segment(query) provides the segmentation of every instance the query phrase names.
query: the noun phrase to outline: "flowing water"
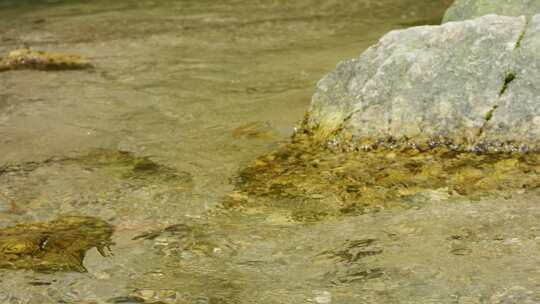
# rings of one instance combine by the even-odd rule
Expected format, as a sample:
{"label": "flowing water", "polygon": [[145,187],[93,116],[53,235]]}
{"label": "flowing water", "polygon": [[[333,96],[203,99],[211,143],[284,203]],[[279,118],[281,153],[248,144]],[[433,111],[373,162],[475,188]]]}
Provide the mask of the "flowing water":
{"label": "flowing water", "polygon": [[[103,257],[96,248],[87,251],[82,269],[76,259],[55,260],[52,268],[78,269],[83,272],[33,272],[34,259],[26,264],[30,270],[0,270],[0,303],[455,303],[540,303],[540,261],[536,255],[540,247],[538,192],[522,189],[487,199],[449,198],[445,191],[431,191],[415,200],[408,208],[383,210],[316,221],[296,221],[283,212],[253,208],[239,212],[219,209],[225,198],[241,194],[233,191],[237,173],[287,141],[307,108],[317,80],[343,59],[354,57],[390,30],[439,22],[450,0],[300,0],[294,1],[276,0],[46,1],[4,0],[0,2],[0,55],[26,45],[38,50],[73,53],[89,58],[96,68],[79,71],[11,71],[0,73],[0,228],[39,222],[37,229],[49,237],[37,240],[38,249],[31,249],[34,239],[23,233],[27,245],[20,247],[0,238],[0,258],[9,259],[23,252],[40,251],[58,230],[67,235],[66,228],[57,228],[62,218],[95,217],[114,226],[112,256]],[[109,238],[109,229],[103,237],[90,234],[97,240]],[[80,235],[92,233],[81,228]]]}

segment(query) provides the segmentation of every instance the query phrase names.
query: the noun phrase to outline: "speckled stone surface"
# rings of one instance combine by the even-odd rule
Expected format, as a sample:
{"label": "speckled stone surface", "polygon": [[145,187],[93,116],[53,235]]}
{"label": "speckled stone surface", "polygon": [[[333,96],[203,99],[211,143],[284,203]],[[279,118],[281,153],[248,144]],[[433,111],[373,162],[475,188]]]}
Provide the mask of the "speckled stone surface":
{"label": "speckled stone surface", "polygon": [[536,150],[540,142],[538,134],[540,123],[539,99],[540,91],[538,69],[540,57],[537,52],[540,35],[538,29],[540,17],[536,16],[528,25],[524,17],[507,17],[489,15],[477,19],[450,23],[439,26],[423,26],[390,32],[357,58],[340,63],[336,69],[320,80],[310,106],[307,126],[321,137],[326,139],[337,134],[342,140],[360,143],[371,143],[390,138],[417,144],[431,143],[438,140],[449,142],[463,150],[475,149],[487,146],[495,150],[508,149],[521,149]]}
{"label": "speckled stone surface", "polygon": [[494,14],[506,16],[519,16],[524,15],[531,18],[534,14],[540,13],[540,0],[456,0],[452,6],[447,11],[443,20],[443,22],[459,21],[478,17],[489,14]]}

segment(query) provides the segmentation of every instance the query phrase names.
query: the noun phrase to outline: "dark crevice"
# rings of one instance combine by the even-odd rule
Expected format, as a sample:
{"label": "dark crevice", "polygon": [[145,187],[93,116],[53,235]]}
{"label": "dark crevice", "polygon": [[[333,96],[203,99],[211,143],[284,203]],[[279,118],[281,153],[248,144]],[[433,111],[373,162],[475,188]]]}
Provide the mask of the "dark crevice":
{"label": "dark crevice", "polygon": [[[505,77],[504,82],[499,93],[500,98],[507,90],[509,86],[517,77],[515,72],[508,72]],[[484,118],[484,123],[478,131],[477,136],[481,136],[483,134],[484,130],[488,123],[493,117],[495,110],[499,107],[496,103],[486,114]],[[519,36],[516,42],[514,50],[520,48],[522,42],[525,37],[527,29],[529,24],[529,20],[527,20],[524,27]]]}
{"label": "dark crevice", "polygon": [[[495,111],[498,107],[498,105],[494,105],[486,114],[484,118],[484,122],[482,126],[478,131],[477,136],[481,136],[482,135],[487,124],[493,117]],[[509,72],[505,77],[504,82],[501,89],[499,93],[499,97],[500,97],[505,93],[509,86],[511,82],[515,80],[517,75],[513,72]]]}
{"label": "dark crevice", "polygon": [[486,113],[485,120],[486,123],[490,121],[491,120],[493,116],[493,113],[497,108],[499,106],[495,105],[494,105],[491,110]]}
{"label": "dark crevice", "polygon": [[516,79],[516,74],[512,72],[510,73],[508,73],[505,78],[504,83],[500,91],[499,96],[502,96],[508,88],[509,84]]}
{"label": "dark crevice", "polygon": [[480,129],[478,131],[477,136],[481,136],[482,135],[487,124],[493,117],[494,110],[495,111],[498,107],[498,105],[494,105],[486,114],[484,120],[484,122]]}
{"label": "dark crevice", "polygon": [[515,49],[518,49],[520,47],[523,40],[525,36],[526,32],[527,29],[529,24],[529,20],[527,20],[525,24],[524,28],[517,40],[516,44],[515,45]]}
{"label": "dark crevice", "polygon": [[520,35],[518,38],[517,43],[516,41],[515,49],[518,49],[521,45],[521,43],[525,35],[525,29]]}

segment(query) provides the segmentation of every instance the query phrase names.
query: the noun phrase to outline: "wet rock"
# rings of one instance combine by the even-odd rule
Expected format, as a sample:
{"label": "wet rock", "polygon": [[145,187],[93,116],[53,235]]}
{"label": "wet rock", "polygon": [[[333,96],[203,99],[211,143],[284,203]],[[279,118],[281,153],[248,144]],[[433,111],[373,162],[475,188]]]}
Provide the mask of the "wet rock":
{"label": "wet rock", "polygon": [[519,16],[524,15],[531,18],[534,14],[540,13],[540,0],[510,0],[512,1],[504,0],[456,0],[452,6],[446,11],[443,22],[460,21],[474,18],[490,14],[495,14],[505,16]]}
{"label": "wet rock", "polygon": [[71,271],[86,272],[83,262],[86,251],[95,247],[102,256],[107,256],[106,250],[112,245],[111,238],[114,229],[106,222],[96,218],[80,216],[64,216],[49,222],[41,222],[26,224],[21,224],[14,226],[0,229],[0,268],[17,269],[28,269],[40,272]]}
{"label": "wet rock", "polygon": [[331,146],[347,148],[370,148],[378,145],[395,146],[413,146],[421,149],[444,145],[456,150],[479,151],[491,151],[540,150],[540,56],[537,51],[540,40],[540,15],[535,16],[528,25],[524,17],[506,17],[490,15],[473,20],[449,23],[439,26],[425,26],[390,32],[375,45],[366,50],[360,57],[340,63],[336,69],[319,81],[303,129],[312,134],[314,138]]}
{"label": "wet rock", "polygon": [[34,51],[27,48],[23,48],[12,51],[4,58],[0,58],[0,72],[10,70],[30,69],[39,70],[63,70],[84,69],[92,67],[89,61],[78,55],[57,53],[51,53],[40,51]]}

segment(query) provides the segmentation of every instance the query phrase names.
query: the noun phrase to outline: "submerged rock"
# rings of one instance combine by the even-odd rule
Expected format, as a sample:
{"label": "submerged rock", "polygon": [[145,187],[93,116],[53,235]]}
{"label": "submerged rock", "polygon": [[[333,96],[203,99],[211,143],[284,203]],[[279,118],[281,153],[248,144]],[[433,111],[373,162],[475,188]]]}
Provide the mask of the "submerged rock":
{"label": "submerged rock", "polygon": [[495,14],[505,16],[519,16],[524,15],[528,17],[531,17],[536,14],[540,13],[540,0],[456,0],[452,6],[447,11],[443,19],[443,23],[453,21],[460,21],[474,18],[490,14]]}
{"label": "submerged rock", "polygon": [[30,162],[14,165],[0,165],[0,178],[5,175],[23,176],[40,168],[56,164],[65,166],[72,165],[78,166],[91,171],[98,169],[102,169],[114,177],[133,182],[150,183],[168,183],[172,184],[179,189],[183,188],[190,189],[192,186],[192,177],[190,173],[178,170],[155,162],[147,157],[137,156],[130,152],[104,149],[96,149],[84,154],[75,154],[71,156],[63,157],[55,157],[39,162]]}
{"label": "submerged rock", "polygon": [[61,70],[84,69],[92,67],[91,63],[87,60],[78,55],[58,53],[51,53],[40,51],[34,51],[27,48],[23,48],[12,51],[4,58],[0,58],[0,72],[10,70],[30,69],[39,70]]}
{"label": "submerged rock", "polygon": [[96,247],[102,256],[107,256],[105,249],[112,245],[111,238],[114,229],[106,222],[97,218],[80,216],[65,216],[49,222],[41,222],[26,224],[21,224],[14,226],[0,229],[0,268],[17,269],[28,269],[40,272],[71,271],[86,272],[83,261],[86,251],[92,248]]}
{"label": "submerged rock", "polygon": [[342,62],[318,83],[304,126],[319,141],[350,148],[368,148],[382,144],[393,146],[413,146],[421,149],[444,145],[456,150],[493,151],[540,150],[540,55],[537,51],[540,44],[540,15],[535,16],[529,24],[524,17],[506,17],[490,15],[473,20],[449,23],[439,26],[424,26],[389,32],[375,45],[366,50],[360,57]]}

